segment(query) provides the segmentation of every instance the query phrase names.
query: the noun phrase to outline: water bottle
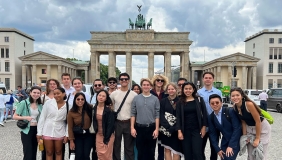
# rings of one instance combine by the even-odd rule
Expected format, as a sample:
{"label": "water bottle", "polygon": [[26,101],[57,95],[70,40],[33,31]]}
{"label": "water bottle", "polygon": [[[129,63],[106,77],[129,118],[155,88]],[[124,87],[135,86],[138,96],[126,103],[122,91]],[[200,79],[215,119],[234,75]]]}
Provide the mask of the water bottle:
{"label": "water bottle", "polygon": [[39,151],[43,151],[44,150],[44,146],[43,141],[41,138],[39,141],[38,148],[39,146]]}

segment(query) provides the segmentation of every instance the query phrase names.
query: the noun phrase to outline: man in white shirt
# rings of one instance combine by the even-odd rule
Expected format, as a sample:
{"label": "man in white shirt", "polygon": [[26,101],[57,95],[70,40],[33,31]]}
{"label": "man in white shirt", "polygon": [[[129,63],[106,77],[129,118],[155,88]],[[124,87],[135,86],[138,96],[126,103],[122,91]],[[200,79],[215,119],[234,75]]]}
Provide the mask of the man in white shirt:
{"label": "man in white shirt", "polygon": [[259,94],[260,104],[260,108],[266,111],[267,111],[267,103],[268,95],[264,89],[263,92]]}
{"label": "man in white shirt", "polygon": [[[134,139],[131,135],[130,121],[131,115],[131,104],[134,98],[137,94],[135,92],[131,91],[130,91],[124,102],[120,111],[117,116],[117,119],[115,123],[115,137],[113,155],[113,160],[124,160],[124,157],[121,157],[121,144],[122,136],[124,139],[124,151],[125,159],[128,160],[134,160]],[[114,107],[114,111],[117,112],[125,96],[129,89],[128,84],[129,84],[130,76],[126,73],[122,73],[119,75],[119,79],[121,86],[120,90],[117,90],[111,93],[110,97],[112,100]]]}
{"label": "man in white shirt", "polygon": [[95,79],[93,83],[93,86],[92,86],[94,90],[94,95],[91,96],[90,100],[90,104],[95,105],[96,103],[96,98],[97,92],[98,92],[104,89],[104,85],[102,80],[100,79]]}
{"label": "man in white shirt", "polygon": [[69,73],[63,73],[61,77],[62,81],[63,86],[62,84],[62,86],[65,90],[67,96],[75,91],[75,90],[71,85],[71,77]]}

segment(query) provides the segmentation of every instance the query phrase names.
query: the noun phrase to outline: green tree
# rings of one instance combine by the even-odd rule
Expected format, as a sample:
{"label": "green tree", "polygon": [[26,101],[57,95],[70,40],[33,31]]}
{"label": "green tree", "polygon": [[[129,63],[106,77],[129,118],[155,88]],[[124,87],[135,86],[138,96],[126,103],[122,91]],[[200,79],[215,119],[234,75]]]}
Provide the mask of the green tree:
{"label": "green tree", "polygon": [[[100,63],[100,78],[103,82],[105,85],[107,83],[108,75],[108,65],[103,65],[105,64]],[[118,77],[121,72],[116,66],[116,77]]]}
{"label": "green tree", "polygon": [[71,61],[82,61],[75,58],[66,58],[66,60]]}

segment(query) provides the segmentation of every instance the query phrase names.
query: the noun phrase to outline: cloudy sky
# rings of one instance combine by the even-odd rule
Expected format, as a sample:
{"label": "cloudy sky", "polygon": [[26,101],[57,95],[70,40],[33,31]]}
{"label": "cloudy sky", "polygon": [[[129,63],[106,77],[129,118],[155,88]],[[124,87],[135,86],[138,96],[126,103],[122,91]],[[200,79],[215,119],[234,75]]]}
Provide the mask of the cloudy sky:
{"label": "cloudy sky", "polygon": [[[264,29],[282,29],[281,17],[282,13],[281,7],[282,5],[282,0],[273,0],[269,1],[263,0],[161,0],[60,0],[0,0],[0,27],[16,28],[34,37],[34,51],[42,51],[64,57],[73,57],[73,52],[75,57],[81,60],[89,60],[90,56],[90,48],[86,40],[90,40],[90,31],[125,31],[128,27],[128,18],[135,19],[138,14],[137,5],[142,5],[142,9],[141,13],[148,19],[153,18],[153,29],[156,31],[161,31],[190,32],[189,39],[193,41],[190,51],[190,57],[191,61],[209,61],[216,58],[237,52],[244,52],[244,39]],[[147,56],[133,56],[133,79],[138,82],[141,77],[147,77]],[[125,70],[125,56],[117,56],[117,65],[123,73]],[[155,71],[159,70],[163,68],[163,56],[156,56],[155,61]],[[179,57],[174,55],[172,63],[175,66],[179,65]],[[101,56],[101,63],[108,64],[108,56]]]}

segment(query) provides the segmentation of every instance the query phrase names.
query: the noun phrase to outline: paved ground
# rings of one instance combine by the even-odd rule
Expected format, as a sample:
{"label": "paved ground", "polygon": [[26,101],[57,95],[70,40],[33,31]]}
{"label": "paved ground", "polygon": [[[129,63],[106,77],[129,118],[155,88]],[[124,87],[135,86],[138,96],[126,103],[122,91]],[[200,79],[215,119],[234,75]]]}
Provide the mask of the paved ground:
{"label": "paved ground", "polygon": [[[20,138],[19,128],[16,126],[16,122],[10,120],[5,124],[5,128],[0,126],[0,160],[19,160],[23,158],[22,150],[22,146]],[[282,129],[281,125],[282,119],[282,113],[270,112],[272,116],[273,116],[275,121],[273,125],[272,126],[272,135],[271,142],[269,148],[269,156],[268,160],[277,160],[282,159],[282,153],[281,155],[282,145]],[[246,154],[242,155],[244,156],[238,156],[237,160],[246,160]],[[206,155],[209,156],[209,148],[207,147],[206,151]],[[38,151],[37,159],[40,160],[40,155]],[[209,146],[208,143],[207,146]]]}

